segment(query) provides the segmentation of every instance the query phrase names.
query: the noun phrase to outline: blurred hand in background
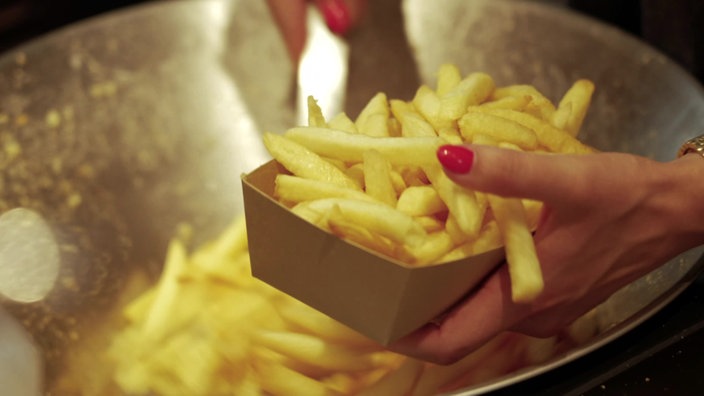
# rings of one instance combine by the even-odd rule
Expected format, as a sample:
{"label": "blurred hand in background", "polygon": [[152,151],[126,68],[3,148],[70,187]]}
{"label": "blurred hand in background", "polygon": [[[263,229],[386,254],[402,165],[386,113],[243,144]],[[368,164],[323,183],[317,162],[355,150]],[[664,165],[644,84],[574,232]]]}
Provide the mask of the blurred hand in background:
{"label": "blurred hand in background", "polygon": [[313,4],[319,9],[331,31],[339,35],[344,35],[356,26],[362,18],[366,8],[367,0],[316,0],[312,1],[302,0],[267,0],[273,16],[282,34],[290,56],[294,63],[297,63],[306,42],[306,10],[309,4]]}

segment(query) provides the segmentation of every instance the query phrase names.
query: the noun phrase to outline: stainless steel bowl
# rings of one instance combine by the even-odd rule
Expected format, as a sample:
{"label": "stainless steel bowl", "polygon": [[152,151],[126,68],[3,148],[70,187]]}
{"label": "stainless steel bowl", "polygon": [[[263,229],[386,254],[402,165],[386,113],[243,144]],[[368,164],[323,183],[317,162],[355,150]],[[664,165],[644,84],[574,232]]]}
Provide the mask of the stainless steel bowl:
{"label": "stainless steel bowl", "polygon": [[[19,302],[5,296],[0,330],[17,332],[13,322],[21,323],[35,344],[41,370],[30,374],[46,377],[38,386],[50,390],[61,374],[62,361],[77,341],[96,331],[134,270],[141,267],[157,278],[167,242],[181,222],[189,222],[197,232],[194,244],[214,237],[242,208],[239,176],[268,159],[259,139],[262,131],[283,131],[296,121],[295,92],[296,75],[264,4],[259,1],[204,0],[159,2],[108,14],[53,33],[2,55],[0,66],[0,216],[21,207],[50,229],[58,252],[56,285],[45,297],[33,302]],[[663,55],[623,32],[559,8],[533,2],[488,0],[386,1],[372,1],[369,17],[348,40],[349,52],[344,108],[354,115],[374,92],[383,91],[394,97],[409,99],[420,82],[433,83],[433,73],[442,62],[454,62],[465,72],[484,70],[501,83],[531,83],[556,100],[577,77],[591,78],[598,88],[581,137],[598,149],[632,152],[664,161],[673,158],[680,143],[704,128],[704,93],[696,81]],[[461,391],[467,395],[493,390],[552,369],[589,352],[628,332],[674,298],[689,282],[700,266],[701,249],[694,249],[614,295],[598,311],[604,332],[592,341],[543,363]],[[28,374],[11,356],[0,364]],[[0,341],[0,351],[12,351],[19,341]],[[22,235],[10,228],[0,238]],[[19,272],[14,281],[24,281],[25,273]]]}

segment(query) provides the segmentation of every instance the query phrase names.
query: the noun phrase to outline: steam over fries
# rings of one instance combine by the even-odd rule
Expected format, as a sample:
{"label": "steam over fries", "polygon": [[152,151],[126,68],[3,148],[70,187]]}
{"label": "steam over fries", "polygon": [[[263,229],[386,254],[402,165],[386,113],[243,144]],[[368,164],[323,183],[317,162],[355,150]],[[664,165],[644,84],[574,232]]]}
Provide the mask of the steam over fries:
{"label": "steam over fries", "polygon": [[266,133],[265,144],[272,156],[292,174],[277,177],[275,196],[297,214],[318,226],[341,237],[411,266],[428,265],[459,259],[504,246],[511,277],[514,301],[530,301],[542,292],[543,280],[531,234],[535,228],[542,206],[539,202],[503,198],[469,190],[455,184],[446,176],[435,157],[439,145],[469,143],[501,146],[528,151],[551,153],[588,153],[593,150],[576,139],[589,105],[594,88],[591,82],[580,79],[567,91],[557,107],[536,88],[529,85],[497,86],[488,74],[474,72],[463,78],[455,65],[445,64],[438,69],[436,90],[422,84],[411,101],[389,98],[383,92],[374,96],[353,122],[343,112],[328,122],[323,119],[315,100],[309,99],[309,125],[292,128],[281,135]]}

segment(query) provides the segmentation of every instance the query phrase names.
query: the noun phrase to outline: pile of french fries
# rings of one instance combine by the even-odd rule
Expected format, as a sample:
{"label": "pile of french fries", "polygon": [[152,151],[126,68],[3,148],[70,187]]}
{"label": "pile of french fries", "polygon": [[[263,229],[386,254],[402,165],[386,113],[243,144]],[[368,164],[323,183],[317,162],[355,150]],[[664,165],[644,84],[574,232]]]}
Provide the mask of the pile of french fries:
{"label": "pile of french fries", "polygon": [[[581,319],[560,336],[542,339],[510,334],[502,334],[455,364],[446,366],[430,364],[390,352],[351,329],[251,276],[244,219],[239,217],[218,238],[189,254],[181,238],[174,238],[169,247],[163,273],[156,284],[139,295],[121,310],[127,324],[114,335],[107,353],[109,363],[114,366],[113,379],[121,394],[175,396],[344,395],[415,396],[432,395],[487,381],[522,367],[543,362],[567,346],[590,339],[597,332],[596,321],[588,316]],[[102,389],[96,395],[111,394]]]}
{"label": "pile of french fries", "polygon": [[265,133],[264,142],[272,157],[290,172],[276,177],[275,197],[296,214],[325,230],[401,263],[414,266],[437,264],[460,259],[504,246],[512,284],[513,301],[523,302],[533,300],[543,290],[543,280],[532,237],[542,206],[541,202],[501,197],[467,189],[453,183],[445,174],[436,158],[436,150],[443,144],[473,143],[541,153],[588,153],[593,151],[576,138],[589,106],[595,85],[587,80],[577,80],[556,106],[532,85],[498,86],[488,74],[476,72],[463,77],[456,66],[447,63],[438,69],[436,89],[421,85],[412,100],[388,99],[384,92],[373,96],[354,121],[343,112],[328,120],[324,118],[314,98],[310,97],[308,126],[292,128],[281,134]]}
{"label": "pile of french fries", "polygon": [[[439,69],[436,89],[421,85],[412,101],[390,100],[382,93],[373,97],[355,120],[342,113],[326,121],[312,97],[309,101],[309,126],[292,128],[282,135],[266,134],[265,142],[273,157],[290,172],[276,178],[276,196],[294,212],[321,228],[407,265],[433,265],[505,246],[515,300],[524,301],[534,298],[543,286],[531,236],[542,205],[538,202],[503,198],[461,188],[450,181],[437,163],[435,152],[441,144],[469,142],[537,152],[589,153],[593,150],[576,140],[594,88],[589,81],[577,80],[556,106],[533,87],[524,85],[497,87],[487,74],[476,73],[463,77],[454,65],[444,65]],[[585,315],[560,336],[542,339],[504,333],[453,365],[434,365],[390,352],[344,325],[252,277],[244,218],[239,218],[216,239],[189,254],[181,238],[172,239],[161,279],[122,309],[126,324],[113,338],[107,355],[114,366],[114,381],[124,394],[191,395],[431,395],[479,383],[526,366],[547,360],[567,344],[588,341],[597,331],[596,321]]]}

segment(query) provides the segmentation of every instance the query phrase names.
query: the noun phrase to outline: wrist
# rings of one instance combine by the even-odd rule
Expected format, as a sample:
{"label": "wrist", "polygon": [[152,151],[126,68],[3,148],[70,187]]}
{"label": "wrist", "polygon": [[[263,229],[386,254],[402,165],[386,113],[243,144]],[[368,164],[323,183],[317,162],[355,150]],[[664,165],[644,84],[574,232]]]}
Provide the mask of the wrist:
{"label": "wrist", "polygon": [[698,154],[704,157],[704,134],[699,136],[695,137],[684,142],[678,151],[677,156],[679,158],[687,154]]}
{"label": "wrist", "polygon": [[674,216],[673,220],[677,222],[676,227],[685,234],[694,238],[696,244],[704,244],[704,183],[700,183],[704,180],[704,156],[699,152],[690,152],[689,154],[683,155],[676,160],[666,164],[667,169],[663,174],[667,186],[664,195],[671,201],[670,205]]}

